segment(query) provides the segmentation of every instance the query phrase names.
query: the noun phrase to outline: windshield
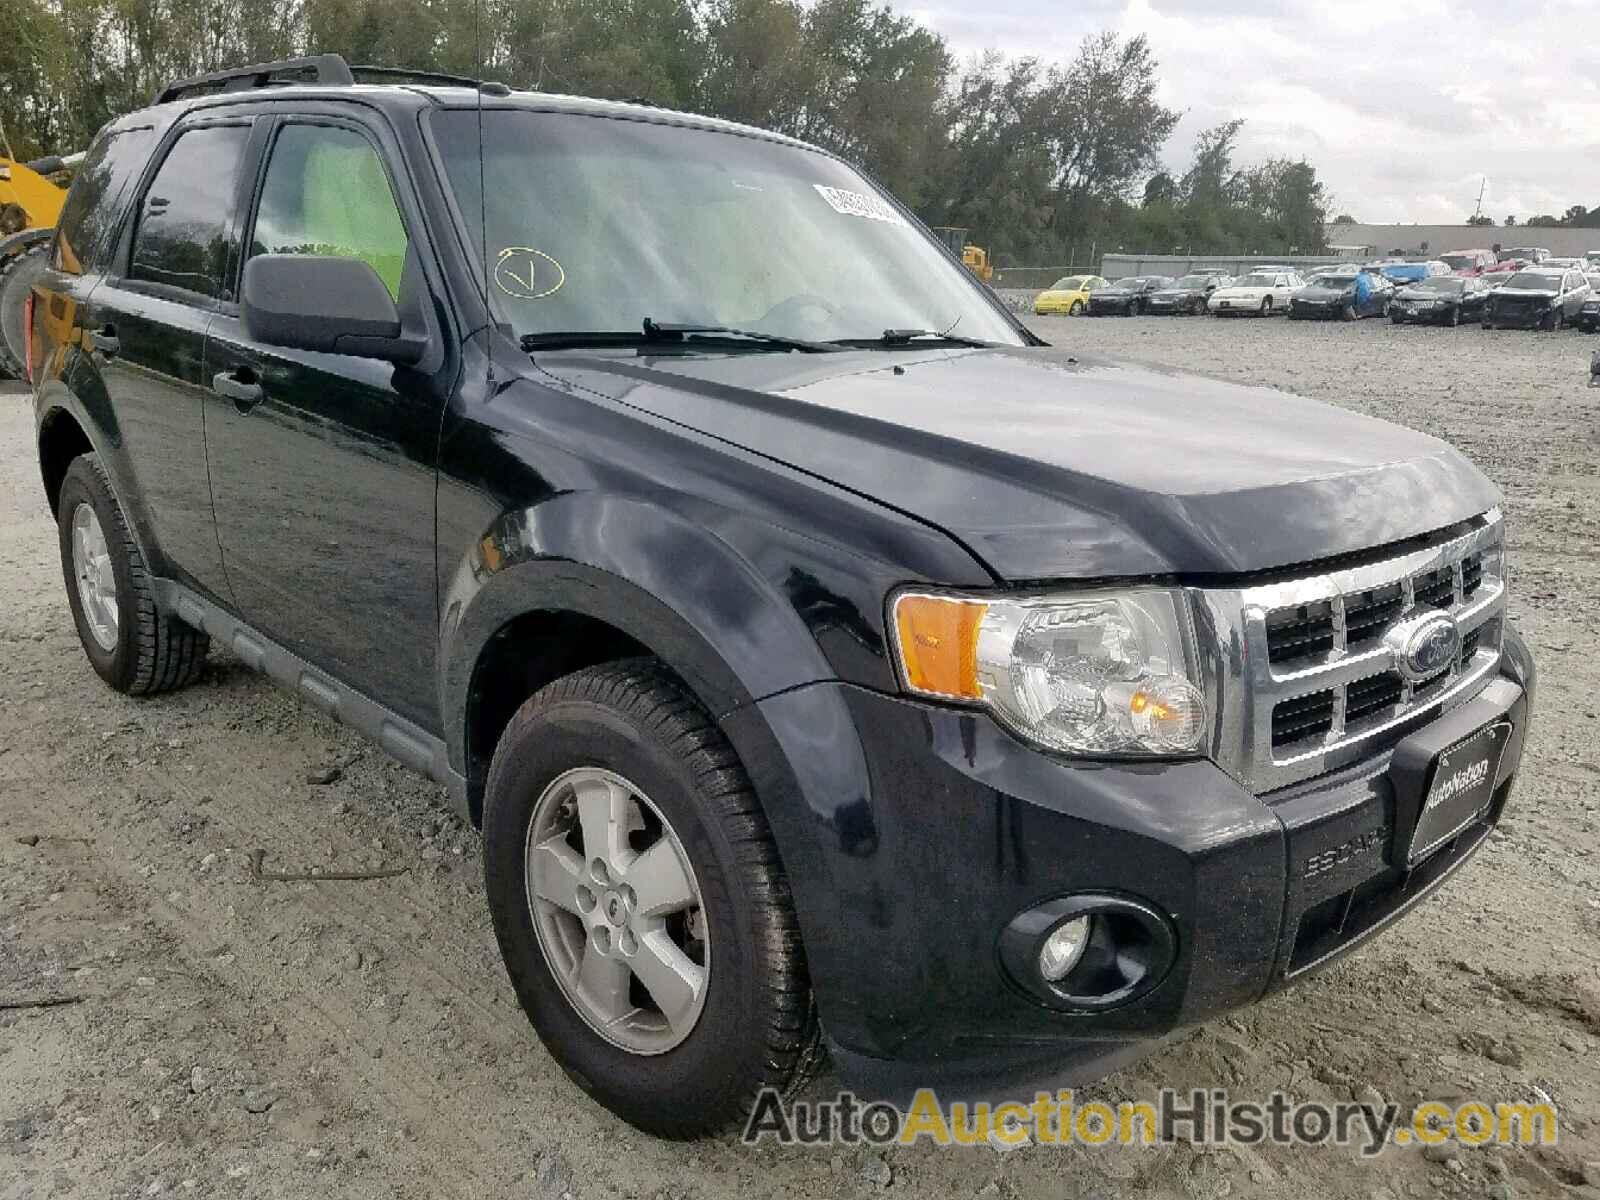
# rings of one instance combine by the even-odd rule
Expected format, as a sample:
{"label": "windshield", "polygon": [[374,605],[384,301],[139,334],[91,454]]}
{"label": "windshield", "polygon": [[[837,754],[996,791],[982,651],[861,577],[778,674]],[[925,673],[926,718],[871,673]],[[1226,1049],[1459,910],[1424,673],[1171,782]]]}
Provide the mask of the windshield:
{"label": "windshield", "polygon": [[1200,289],[1208,286],[1215,281],[1215,277],[1204,275],[1186,275],[1177,280],[1174,287],[1178,289]]}
{"label": "windshield", "polygon": [[1442,255],[1440,260],[1447,264],[1453,270],[1460,270],[1473,269],[1479,265],[1475,256],[1465,255],[1448,255]]}
{"label": "windshield", "polygon": [[1561,281],[1559,276],[1530,272],[1518,272],[1505,283],[1506,287],[1536,291],[1555,292],[1559,291]]}
{"label": "windshield", "polygon": [[1144,286],[1144,280],[1141,276],[1114,281],[1104,290],[1115,292],[1138,291]]}
{"label": "windshield", "polygon": [[1276,276],[1272,274],[1252,274],[1239,281],[1235,286],[1247,288],[1271,288],[1276,286]]}
{"label": "windshield", "polygon": [[1314,286],[1337,290],[1341,290],[1354,286],[1357,278],[1357,273],[1329,273],[1318,277],[1312,281]]}
{"label": "windshield", "polygon": [[1051,290],[1077,291],[1082,289],[1086,277],[1075,276],[1061,278],[1053,284]]}
{"label": "windshield", "polygon": [[755,137],[655,123],[563,113],[497,110],[483,113],[481,176],[477,110],[442,110],[432,114],[432,130],[457,202],[486,262],[493,305],[518,335],[641,330],[644,322],[719,325],[814,341],[881,337],[885,330],[934,330],[1010,345],[1023,344],[1016,331],[984,296],[975,280],[858,173],[832,157]]}
{"label": "windshield", "polygon": [[1432,292],[1446,294],[1458,294],[1464,290],[1464,280],[1447,277],[1434,277],[1417,282],[1411,290],[1419,292]]}

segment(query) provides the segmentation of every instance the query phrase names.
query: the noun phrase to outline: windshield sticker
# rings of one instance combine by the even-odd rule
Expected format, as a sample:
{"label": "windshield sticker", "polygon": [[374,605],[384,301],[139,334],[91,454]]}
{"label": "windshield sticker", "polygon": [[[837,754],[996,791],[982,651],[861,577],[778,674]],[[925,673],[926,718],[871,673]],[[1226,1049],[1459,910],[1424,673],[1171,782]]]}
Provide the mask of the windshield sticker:
{"label": "windshield sticker", "polygon": [[520,299],[540,299],[550,296],[561,288],[565,281],[565,272],[560,263],[551,256],[539,250],[528,247],[506,247],[499,252],[492,274],[496,287],[508,296]]}
{"label": "windshield sticker", "polygon": [[840,214],[854,216],[906,227],[907,222],[888,202],[878,197],[849,190],[814,184],[815,189],[834,210]]}

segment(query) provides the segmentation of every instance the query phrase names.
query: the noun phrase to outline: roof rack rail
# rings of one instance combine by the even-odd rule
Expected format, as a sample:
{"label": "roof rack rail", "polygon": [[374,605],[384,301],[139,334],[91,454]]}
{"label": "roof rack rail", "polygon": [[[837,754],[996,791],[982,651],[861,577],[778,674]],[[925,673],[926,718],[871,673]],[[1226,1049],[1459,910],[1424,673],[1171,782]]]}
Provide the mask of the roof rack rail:
{"label": "roof rack rail", "polygon": [[157,93],[152,104],[162,104],[191,95],[239,91],[298,83],[313,83],[337,86],[352,86],[355,81],[349,65],[341,55],[323,54],[250,65],[208,73],[169,84]]}
{"label": "roof rack rail", "polygon": [[483,81],[472,77],[423,69],[369,65],[351,65],[349,69],[357,82],[362,82],[364,77],[376,77],[384,82],[392,81],[398,83],[410,82],[426,85],[461,86],[475,89],[483,85]]}

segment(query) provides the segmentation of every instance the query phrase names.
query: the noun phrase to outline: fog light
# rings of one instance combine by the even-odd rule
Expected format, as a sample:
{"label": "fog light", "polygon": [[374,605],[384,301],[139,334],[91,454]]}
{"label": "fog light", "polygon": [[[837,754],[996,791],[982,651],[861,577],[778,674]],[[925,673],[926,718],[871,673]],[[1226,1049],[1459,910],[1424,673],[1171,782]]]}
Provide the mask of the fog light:
{"label": "fog light", "polygon": [[1091,919],[1087,915],[1062,923],[1047,937],[1041,947],[1038,958],[1039,970],[1044,979],[1052,983],[1060,982],[1080,960],[1089,941]]}

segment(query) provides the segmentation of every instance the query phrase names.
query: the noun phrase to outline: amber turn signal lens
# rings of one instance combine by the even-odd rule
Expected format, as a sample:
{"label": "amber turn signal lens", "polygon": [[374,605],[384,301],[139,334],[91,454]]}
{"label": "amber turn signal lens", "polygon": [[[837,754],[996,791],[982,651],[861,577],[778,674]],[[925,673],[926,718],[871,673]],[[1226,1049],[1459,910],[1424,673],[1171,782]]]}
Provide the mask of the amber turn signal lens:
{"label": "amber turn signal lens", "polygon": [[940,697],[981,700],[977,679],[976,662],[979,627],[989,606],[979,601],[910,593],[895,600],[893,616],[902,665],[908,687],[915,692]]}

